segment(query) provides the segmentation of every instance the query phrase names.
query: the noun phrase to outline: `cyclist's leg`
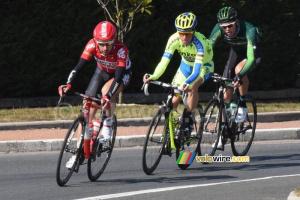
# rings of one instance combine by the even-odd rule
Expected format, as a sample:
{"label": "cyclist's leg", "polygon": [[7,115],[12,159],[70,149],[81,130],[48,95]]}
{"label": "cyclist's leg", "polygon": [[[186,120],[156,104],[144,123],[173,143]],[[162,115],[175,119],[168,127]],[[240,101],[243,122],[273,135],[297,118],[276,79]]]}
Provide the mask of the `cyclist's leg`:
{"label": "cyclist's leg", "polygon": [[[112,116],[113,116],[116,106],[116,99],[117,95],[125,89],[128,85],[130,81],[132,74],[132,73],[131,69],[127,69],[129,70],[126,70],[123,76],[121,85],[120,86],[117,90],[117,92],[112,96],[110,100],[111,104],[111,108],[107,110],[107,116],[111,117]],[[108,92],[114,80],[114,78],[109,78],[111,79],[107,81],[102,88],[101,92],[103,97],[107,92]]]}
{"label": "cyclist's leg", "polygon": [[[235,75],[235,71],[236,67],[243,59],[231,48],[229,55],[229,57],[223,73],[223,77],[229,78],[233,79]],[[231,89],[226,89],[225,87],[224,92],[224,98],[226,105],[227,109],[228,108],[232,98],[233,92],[233,90]]]}
{"label": "cyclist's leg", "polygon": [[[182,72],[181,73],[180,66],[176,73],[174,77],[173,76],[172,85],[180,86],[180,85],[183,81],[184,80],[186,79]],[[178,96],[174,96],[172,100],[173,108],[174,111],[177,111],[177,108],[180,102],[181,98]],[[180,91],[176,90],[175,89],[175,93],[180,93]]]}
{"label": "cyclist's leg", "polygon": [[[247,75],[246,75],[242,77],[243,84],[239,87],[239,91],[241,96],[245,96],[246,95],[248,91],[249,81]],[[235,69],[235,74],[238,74],[242,69],[246,63],[247,60],[246,59],[244,60],[239,63],[238,64]]]}
{"label": "cyclist's leg", "polygon": [[[249,82],[248,76],[246,75],[245,75],[242,80],[243,80],[243,83],[240,88],[239,86],[239,91],[241,96],[245,96],[248,92]],[[249,72],[253,70],[261,61],[261,51],[258,44],[258,46],[255,52],[255,62],[253,67],[252,68]],[[247,61],[246,56],[245,54],[244,57],[244,59],[238,63],[235,69],[235,74],[238,74],[243,68]],[[237,60],[241,60],[241,59],[243,56],[238,56],[241,58]]]}
{"label": "cyclist's leg", "polygon": [[[96,97],[98,93],[103,86],[106,81],[107,80],[109,75],[104,71],[102,70],[97,66],[97,67],[92,78],[86,91],[85,94],[89,96]],[[92,106],[90,110],[89,121],[90,121],[93,119],[98,109],[93,107]],[[96,106],[97,103],[95,102],[91,103]],[[83,106],[84,107],[85,105],[85,101]]]}
{"label": "cyclist's leg", "polygon": [[202,67],[198,78],[195,82],[191,84],[191,90],[192,91],[188,92],[188,108],[190,112],[192,112],[196,109],[198,104],[199,98],[198,90],[200,86],[212,76],[214,71],[214,63],[211,59],[211,61],[204,63]]}
{"label": "cyclist's leg", "polygon": [[[109,117],[113,116],[116,106],[116,97],[123,89],[123,83],[122,83],[116,92],[111,98],[110,100],[111,106],[108,110],[107,108],[107,113],[106,113],[108,117]],[[114,80],[114,78],[110,79],[108,82],[107,81],[104,85],[101,91],[103,97],[107,92],[108,92]]]}

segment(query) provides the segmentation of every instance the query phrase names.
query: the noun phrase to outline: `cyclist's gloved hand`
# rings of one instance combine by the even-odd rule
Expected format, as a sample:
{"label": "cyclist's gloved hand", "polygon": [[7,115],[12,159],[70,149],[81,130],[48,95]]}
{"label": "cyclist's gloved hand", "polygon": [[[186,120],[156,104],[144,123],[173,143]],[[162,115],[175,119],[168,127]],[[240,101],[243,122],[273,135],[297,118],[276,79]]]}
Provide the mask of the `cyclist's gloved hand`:
{"label": "cyclist's gloved hand", "polygon": [[147,73],[146,73],[143,78],[143,82],[149,82],[151,79],[151,75]]}
{"label": "cyclist's gloved hand", "polygon": [[188,92],[192,90],[190,89],[192,89],[190,84],[183,83],[185,84],[182,85],[182,89],[184,92]]}
{"label": "cyclist's gloved hand", "polygon": [[103,109],[109,109],[111,105],[110,101],[108,96],[105,96],[101,98],[101,104],[103,105]]}
{"label": "cyclist's gloved hand", "polygon": [[243,83],[242,78],[244,77],[239,73],[234,77],[233,81],[233,85],[236,87],[242,85]]}
{"label": "cyclist's gloved hand", "polygon": [[63,85],[59,86],[58,91],[60,95],[60,96],[64,96],[65,94],[65,93],[69,92],[67,91],[71,89],[71,85],[69,84],[66,85]]}

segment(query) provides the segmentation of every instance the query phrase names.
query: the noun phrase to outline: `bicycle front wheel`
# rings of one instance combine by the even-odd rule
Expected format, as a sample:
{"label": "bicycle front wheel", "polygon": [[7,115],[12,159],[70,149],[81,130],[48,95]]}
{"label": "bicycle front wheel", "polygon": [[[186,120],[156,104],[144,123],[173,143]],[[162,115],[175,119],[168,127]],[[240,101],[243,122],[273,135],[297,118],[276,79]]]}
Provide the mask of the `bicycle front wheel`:
{"label": "bicycle front wheel", "polygon": [[166,137],[165,137],[167,134],[168,126],[166,122],[165,115],[164,113],[165,107],[161,107],[157,112],[153,118],[149,126],[145,140],[143,150],[142,163],[144,172],[148,175],[152,174],[153,172],[157,167],[161,159],[163,151],[163,149],[166,143]]}
{"label": "bicycle front wheel", "polygon": [[236,126],[236,132],[234,136],[235,137],[231,139],[231,145],[232,151],[235,156],[245,156],[248,152],[250,148],[254,138],[256,128],[257,120],[257,110],[256,103],[252,97],[248,96],[246,96],[246,103],[248,110],[248,112],[245,121],[241,123],[237,123]]}
{"label": "bicycle front wheel", "polygon": [[[59,156],[56,171],[56,179],[57,183],[59,186],[63,186],[67,183],[70,178],[76,167],[79,167],[79,161],[82,156],[81,157],[82,153],[83,140],[82,140],[84,132],[85,123],[85,119],[83,116],[79,116],[72,124],[67,133],[64,140]],[[71,158],[71,157],[75,155],[77,155],[76,159],[72,167],[67,169],[66,164]],[[78,141],[79,137],[81,141],[79,143],[79,149],[77,146]]]}
{"label": "bicycle front wheel", "polygon": [[[112,133],[110,141],[105,144],[103,144],[99,143],[99,141],[100,133],[98,136],[95,141],[92,154],[91,159],[88,160],[87,170],[88,176],[91,181],[96,181],[103,173],[110,159],[113,149],[116,137],[117,127],[117,120],[115,115],[113,116],[112,125]],[[103,125],[101,125],[102,129]]]}
{"label": "bicycle front wheel", "polygon": [[203,110],[200,104],[198,104],[197,109],[192,113],[193,123],[193,129],[190,134],[191,135],[182,135],[182,143],[181,148],[176,150],[176,158],[178,166],[181,169],[186,169],[190,166],[197,155],[200,155],[200,138],[203,132],[204,114]]}
{"label": "bicycle front wheel", "polygon": [[216,99],[211,99],[207,104],[205,109],[204,111],[205,115],[203,132],[201,136],[200,148],[201,156],[205,156],[206,154],[209,156],[213,156],[215,153],[219,141],[219,137],[221,137],[222,127],[221,128],[222,120],[222,112],[220,108],[221,106],[218,100]]}

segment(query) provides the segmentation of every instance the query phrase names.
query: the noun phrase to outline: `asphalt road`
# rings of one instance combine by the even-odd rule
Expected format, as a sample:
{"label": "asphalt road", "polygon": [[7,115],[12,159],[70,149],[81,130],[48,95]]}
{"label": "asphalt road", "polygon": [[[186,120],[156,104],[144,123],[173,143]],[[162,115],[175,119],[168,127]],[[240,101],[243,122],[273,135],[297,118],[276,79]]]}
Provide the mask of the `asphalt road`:
{"label": "asphalt road", "polygon": [[[243,199],[247,200],[260,199],[286,199],[290,192],[300,185],[300,140],[286,140],[273,142],[255,142],[248,153],[250,163],[213,163],[205,165],[194,161],[190,169],[183,171],[177,167],[175,157],[164,156],[160,164],[154,174],[150,176],[144,174],[141,164],[142,148],[115,148],[110,161],[106,170],[97,182],[89,182],[86,171],[86,166],[81,166],[79,173],[73,175],[65,187],[60,187],[56,184],[55,177],[56,164],[59,152],[18,153],[0,154],[0,191],[1,199],[29,200],[72,199],[80,199],[91,197],[90,199],[184,199]],[[226,152],[217,152],[217,155],[232,156],[230,146],[226,146]]]}

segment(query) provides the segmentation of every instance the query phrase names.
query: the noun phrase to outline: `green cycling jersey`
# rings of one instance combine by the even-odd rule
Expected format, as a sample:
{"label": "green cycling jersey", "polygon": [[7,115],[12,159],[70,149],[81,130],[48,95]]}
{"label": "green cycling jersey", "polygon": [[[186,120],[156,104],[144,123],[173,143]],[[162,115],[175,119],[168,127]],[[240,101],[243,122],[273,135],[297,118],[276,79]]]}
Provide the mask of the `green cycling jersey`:
{"label": "green cycling jersey", "polygon": [[[185,46],[182,43],[179,35],[177,32],[171,35],[167,43],[163,56],[161,60],[157,66],[154,72],[150,77],[151,80],[155,80],[159,78],[163,74],[167,67],[176,49],[182,58],[182,62],[179,69],[183,70],[186,76],[185,84],[192,84],[200,78],[201,74],[201,67],[212,60],[213,56],[212,46],[205,36],[199,32],[195,32],[191,42],[189,45]],[[189,69],[182,69],[180,68],[191,68]]]}
{"label": "green cycling jersey", "polygon": [[242,20],[238,20],[237,30],[234,36],[232,37],[227,36],[227,35],[220,25],[220,23],[217,23],[214,28],[209,38],[213,47],[217,41],[222,35],[225,40],[232,48],[233,50],[239,54],[244,54],[247,59],[246,63],[240,73],[242,75],[244,75],[248,73],[255,65],[255,57],[257,49],[261,34],[259,31],[258,27],[255,26],[248,22]]}

